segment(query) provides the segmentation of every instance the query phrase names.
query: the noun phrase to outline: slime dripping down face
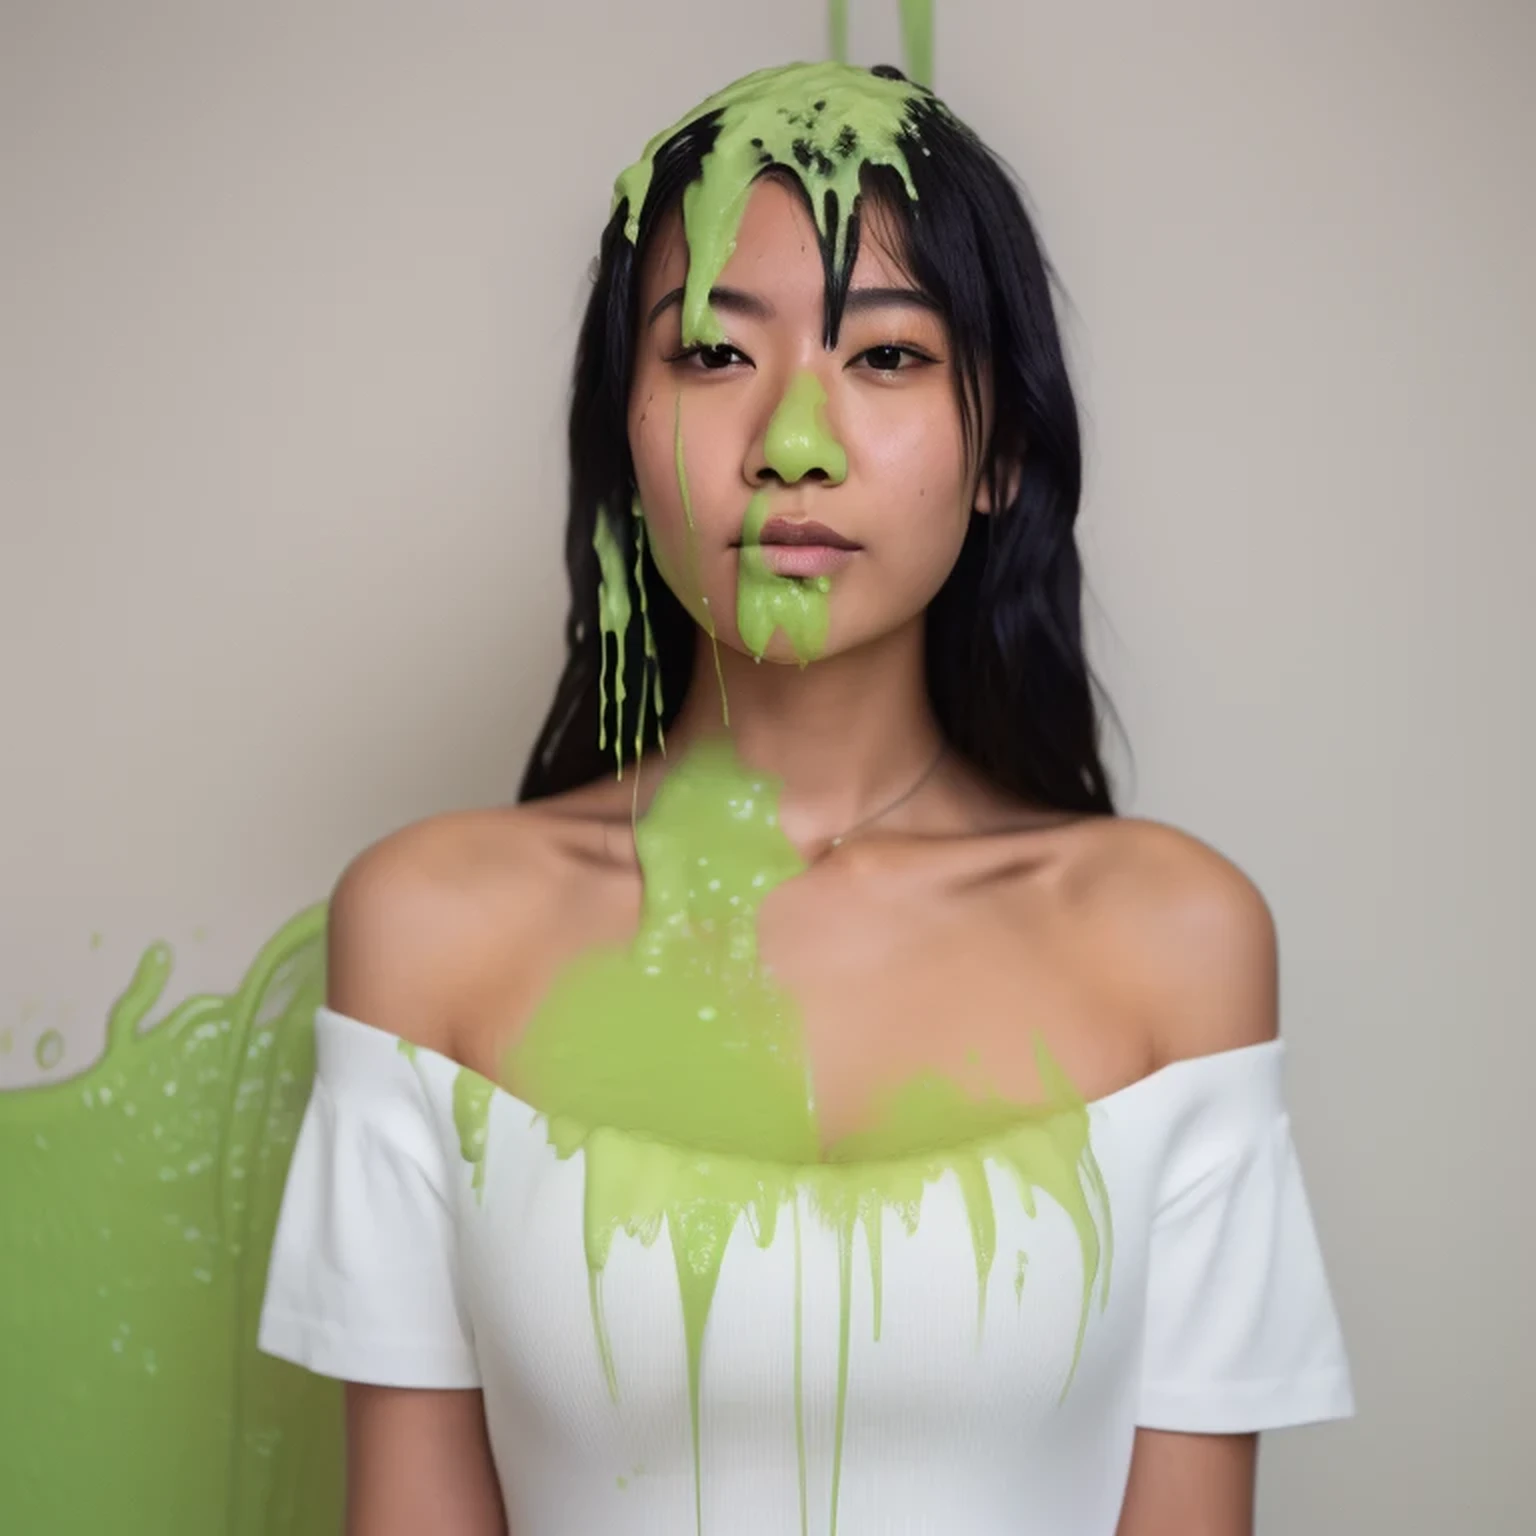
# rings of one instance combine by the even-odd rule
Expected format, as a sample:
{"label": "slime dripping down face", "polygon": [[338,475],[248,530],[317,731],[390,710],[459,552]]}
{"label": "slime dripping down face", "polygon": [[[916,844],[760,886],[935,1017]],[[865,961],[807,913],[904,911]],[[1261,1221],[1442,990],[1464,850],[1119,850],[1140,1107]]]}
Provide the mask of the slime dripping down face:
{"label": "slime dripping down face", "polygon": [[680,215],[663,219],[643,255],[628,431],[639,496],[660,572],[694,618],[726,645],[773,661],[802,662],[863,645],[918,619],[953,568],[979,495],[974,456],[966,446],[945,319],[902,267],[887,214],[867,197],[861,208],[863,229],[839,333],[828,345],[825,272],[812,215],[798,187],[771,171],[750,186],[732,253],[710,292],[719,340],[703,342],[686,334],[684,295],[691,258]]}

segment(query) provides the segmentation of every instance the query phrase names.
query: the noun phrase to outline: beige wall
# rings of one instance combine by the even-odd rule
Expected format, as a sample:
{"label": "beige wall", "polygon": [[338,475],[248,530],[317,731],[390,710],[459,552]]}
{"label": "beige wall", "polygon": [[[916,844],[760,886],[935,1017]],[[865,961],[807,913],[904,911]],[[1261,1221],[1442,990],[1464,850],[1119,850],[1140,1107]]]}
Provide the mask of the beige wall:
{"label": "beige wall", "polygon": [[[1133,808],[1191,826],[1241,860],[1268,891],[1282,927],[1295,1118],[1356,1363],[1363,1416],[1355,1425],[1270,1437],[1261,1489],[1266,1536],[1529,1530],[1525,1452],[1535,1414],[1526,1100],[1536,1075],[1528,967],[1533,816],[1530,416],[1536,409],[1535,10],[1517,2],[954,4],[939,5],[940,87],[1024,174],[1071,296],[1092,451],[1087,528],[1100,658],[1137,751]],[[613,173],[675,111],[748,67],[822,52],[822,8],[809,0],[737,8],[694,1],[240,6],[173,0],[0,0],[0,764],[0,1084],[31,1080],[38,1032],[60,1028],[69,1072],[99,1049],[104,1008],[152,937],[177,945],[176,990],[232,986],[258,943],[374,835],[427,811],[509,797],[557,663],[562,396],[584,279]],[[895,0],[854,5],[856,54],[894,56]]]}

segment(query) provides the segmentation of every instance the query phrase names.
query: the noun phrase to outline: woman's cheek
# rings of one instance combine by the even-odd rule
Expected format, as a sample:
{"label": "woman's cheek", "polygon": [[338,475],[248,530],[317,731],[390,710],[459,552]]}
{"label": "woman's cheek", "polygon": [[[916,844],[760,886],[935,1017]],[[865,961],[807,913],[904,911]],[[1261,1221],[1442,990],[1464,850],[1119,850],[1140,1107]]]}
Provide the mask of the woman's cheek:
{"label": "woman's cheek", "polygon": [[671,441],[660,418],[664,415],[654,389],[644,388],[642,409],[629,422],[630,448],[638,489],[638,510],[644,521],[646,538],[656,567],[667,585],[687,606],[690,602],[684,585],[685,521],[672,462]]}
{"label": "woman's cheek", "polygon": [[685,607],[692,611],[699,605],[690,576],[685,539],[678,537],[678,531],[665,527],[659,530],[648,518],[647,530],[656,566],[664,581]]}
{"label": "woman's cheek", "polygon": [[666,585],[696,620],[702,622],[704,609],[697,571],[697,557],[692,536],[681,508],[674,489],[670,498],[664,493],[654,492],[647,498],[643,483],[640,503],[646,538],[656,568]]}

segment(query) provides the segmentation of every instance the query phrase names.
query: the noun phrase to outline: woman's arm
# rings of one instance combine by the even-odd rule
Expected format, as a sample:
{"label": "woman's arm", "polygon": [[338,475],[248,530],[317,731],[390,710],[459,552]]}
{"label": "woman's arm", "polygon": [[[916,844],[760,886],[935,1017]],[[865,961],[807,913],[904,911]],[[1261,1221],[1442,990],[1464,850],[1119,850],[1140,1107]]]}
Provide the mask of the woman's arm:
{"label": "woman's arm", "polygon": [[486,1430],[480,1390],[415,1390],[348,1383],[346,1390],[347,1485],[346,1536],[507,1536],[507,1527]]}
{"label": "woman's arm", "polygon": [[[485,973],[485,907],[462,872],[466,863],[462,822],[443,817],[405,829],[364,852],[347,870],[333,894],[328,915],[327,1001],[332,1008],[441,1053],[456,1056],[453,1022],[471,1003],[473,990]],[[479,1389],[424,1389],[351,1383],[346,1385],[347,1536],[507,1536],[507,1527],[485,1422],[483,1396]]]}
{"label": "woman's arm", "polygon": [[1252,1536],[1258,1436],[1254,1434],[1230,1435],[1200,1435],[1141,1429],[1136,1430],[1131,1470],[1116,1536]]}
{"label": "woman's arm", "polygon": [[[1122,863],[1116,940],[1122,971],[1150,1025],[1157,1064],[1248,1046],[1274,1039],[1278,1032],[1278,960],[1274,923],[1263,897],[1242,872],[1209,847],[1172,830],[1146,823],[1132,830],[1134,856]],[[1138,1426],[1117,1536],[1253,1536],[1258,1435],[1254,1433],[1192,1433]]]}

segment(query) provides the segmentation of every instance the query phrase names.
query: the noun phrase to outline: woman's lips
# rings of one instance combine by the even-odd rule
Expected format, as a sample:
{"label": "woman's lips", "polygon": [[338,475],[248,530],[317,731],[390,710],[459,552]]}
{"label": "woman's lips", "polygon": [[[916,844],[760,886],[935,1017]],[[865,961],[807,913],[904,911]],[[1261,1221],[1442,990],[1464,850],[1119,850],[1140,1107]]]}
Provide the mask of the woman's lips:
{"label": "woman's lips", "polygon": [[777,516],[765,522],[756,542],[764,565],[772,574],[784,577],[811,578],[832,574],[846,566],[861,547],[825,525],[812,521],[797,521]]}
{"label": "woman's lips", "polygon": [[852,560],[855,550],[819,545],[764,544],[759,547],[764,566],[772,573],[782,577],[813,578],[832,574],[842,569]]}

